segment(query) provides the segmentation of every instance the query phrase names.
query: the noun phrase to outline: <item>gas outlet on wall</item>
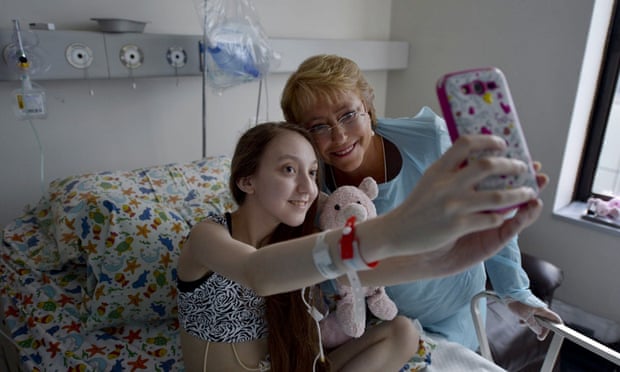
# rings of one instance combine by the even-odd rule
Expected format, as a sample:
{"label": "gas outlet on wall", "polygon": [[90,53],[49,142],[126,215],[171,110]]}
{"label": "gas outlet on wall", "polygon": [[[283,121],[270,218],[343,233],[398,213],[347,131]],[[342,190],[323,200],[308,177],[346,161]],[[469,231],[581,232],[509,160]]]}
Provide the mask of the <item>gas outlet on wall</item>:
{"label": "gas outlet on wall", "polygon": [[187,61],[187,54],[183,48],[176,46],[168,48],[166,56],[168,62],[172,67],[177,68],[183,67]]}
{"label": "gas outlet on wall", "polygon": [[130,69],[134,69],[140,67],[143,61],[144,56],[142,50],[136,45],[131,44],[127,44],[122,47],[120,51],[120,60],[122,64],[126,67]]}
{"label": "gas outlet on wall", "polygon": [[92,63],[94,59],[93,53],[91,49],[86,45],[81,43],[72,43],[67,46],[65,55],[68,63],[72,66],[78,69],[85,69],[89,67]]}

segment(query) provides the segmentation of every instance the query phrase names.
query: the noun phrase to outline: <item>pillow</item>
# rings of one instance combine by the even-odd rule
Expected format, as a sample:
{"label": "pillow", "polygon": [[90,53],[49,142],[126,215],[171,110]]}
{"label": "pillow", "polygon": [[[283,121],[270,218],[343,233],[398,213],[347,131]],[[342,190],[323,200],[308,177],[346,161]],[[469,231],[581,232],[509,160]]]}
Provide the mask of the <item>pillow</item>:
{"label": "pillow", "polygon": [[79,221],[81,228],[81,241],[80,250],[84,253],[87,269],[87,274],[82,303],[86,329],[91,330],[136,321],[150,322],[177,317],[176,268],[181,247],[189,232],[189,226],[178,213],[157,203],[131,200],[131,204],[118,204],[114,198],[102,198],[85,209],[86,214]]}
{"label": "pillow", "polygon": [[132,202],[155,201],[148,179],[142,178],[134,172],[119,171],[115,172],[104,172],[72,176],[50,182],[48,193],[50,214],[53,222],[46,233],[57,243],[49,246],[45,261],[41,263],[41,269],[51,266],[61,267],[66,263],[71,261],[83,263],[83,256],[80,250],[81,238],[80,233],[84,219],[92,208],[100,202],[102,197],[108,197],[109,201],[120,205]]}
{"label": "pillow", "polygon": [[235,204],[228,190],[228,180],[230,172],[230,160],[226,155],[209,157],[184,164],[171,164],[142,168],[131,171],[121,171],[92,173],[72,176],[52,181],[46,197],[38,204],[44,204],[49,211],[51,223],[45,232],[56,244],[49,247],[39,261],[41,269],[58,268],[70,261],[83,262],[83,255],[79,249],[81,237],[79,232],[85,210],[89,210],[92,203],[99,203],[103,194],[117,204],[126,204],[138,202],[154,202],[176,211],[192,225],[205,217],[208,212],[220,213],[234,208]]}
{"label": "pillow", "polygon": [[225,156],[215,156],[184,164],[171,164],[128,171],[103,172],[78,175],[52,181],[47,194],[30,214],[16,220],[5,229],[4,240],[15,247],[25,265],[40,270],[62,269],[69,261],[85,266],[86,277],[80,281],[85,283],[82,290],[83,300],[79,307],[87,328],[92,329],[122,324],[128,321],[155,321],[167,318],[176,318],[176,268],[179,251],[191,227],[210,213],[222,213],[233,209],[235,204],[228,190],[228,179],[230,172],[230,159]]}
{"label": "pillow", "polygon": [[186,221],[192,225],[200,221],[210,213],[220,214],[235,208],[235,203],[229,191],[228,183],[230,172],[230,159],[225,156],[213,156],[185,164],[171,164],[163,168],[150,168],[145,170],[144,175],[149,180],[158,201],[178,211]]}
{"label": "pillow", "polygon": [[2,242],[6,245],[11,247],[11,263],[17,265],[21,268],[40,270],[49,270],[61,267],[56,264],[58,260],[58,255],[56,250],[49,248],[55,246],[55,242],[46,232],[52,222],[47,205],[44,206],[40,205],[35,208],[26,210],[21,216],[10,221],[2,230],[3,237]]}
{"label": "pillow", "polygon": [[[121,324],[127,321],[153,321],[177,317],[176,268],[181,247],[192,226],[211,213],[220,214],[233,209],[235,204],[228,190],[227,181],[229,176],[230,160],[225,156],[205,158],[186,164],[172,164],[160,167],[152,167],[134,171],[140,185],[141,197],[136,199],[131,187],[125,187],[121,194],[117,190],[85,199],[87,208],[81,209],[79,220],[81,249],[86,258],[87,280],[83,303],[87,329],[91,329]],[[142,194],[148,194],[151,198],[145,198]]]}

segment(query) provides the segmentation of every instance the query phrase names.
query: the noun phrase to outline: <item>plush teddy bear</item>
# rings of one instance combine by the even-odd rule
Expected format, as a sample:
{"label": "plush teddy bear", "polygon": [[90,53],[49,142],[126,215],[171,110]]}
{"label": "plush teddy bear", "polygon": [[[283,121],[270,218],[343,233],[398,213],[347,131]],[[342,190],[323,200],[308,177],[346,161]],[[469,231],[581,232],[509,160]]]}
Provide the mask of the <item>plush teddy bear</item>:
{"label": "plush teddy bear", "polygon": [[587,202],[587,212],[592,215],[597,216],[607,217],[612,219],[619,220],[620,218],[620,198],[613,198],[609,200],[606,200],[593,197],[590,197]]}
{"label": "plush teddy bear", "polygon": [[[377,215],[376,209],[372,201],[378,196],[378,187],[376,181],[370,177],[365,177],[358,187],[350,186],[341,186],[328,196],[322,193],[319,200],[320,213],[319,218],[319,226],[322,230],[334,228],[343,227],[348,219],[352,216],[356,216],[356,222],[360,222]],[[359,323],[355,321],[353,314],[353,305],[354,301],[352,287],[335,279],[338,296],[336,296],[336,311],[329,314],[320,323],[323,343],[325,347],[330,348],[340,345],[352,337],[360,337],[364,332],[366,324],[364,317]],[[392,320],[397,314],[397,308],[394,302],[387,296],[384,287],[363,287],[367,306],[371,313],[381,320]]]}

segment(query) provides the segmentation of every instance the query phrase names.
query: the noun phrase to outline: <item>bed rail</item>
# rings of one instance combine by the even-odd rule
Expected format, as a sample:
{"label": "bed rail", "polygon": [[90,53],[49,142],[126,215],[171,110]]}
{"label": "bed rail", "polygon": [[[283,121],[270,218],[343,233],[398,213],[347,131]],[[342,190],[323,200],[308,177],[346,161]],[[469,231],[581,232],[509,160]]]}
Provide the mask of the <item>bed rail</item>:
{"label": "bed rail", "polygon": [[[568,339],[578,345],[615,364],[620,366],[620,353],[589,337],[563,324],[553,323],[543,318],[537,316],[536,318],[542,325],[550,330],[553,335],[548,351],[541,368],[541,372],[551,372],[557,360],[564,339]],[[483,357],[493,362],[493,358],[490,349],[487,335],[481,313],[480,307],[481,299],[486,298],[492,298],[500,301],[500,297],[493,291],[483,291],[474,296],[471,302],[471,311],[476,331],[480,345],[480,352]]]}

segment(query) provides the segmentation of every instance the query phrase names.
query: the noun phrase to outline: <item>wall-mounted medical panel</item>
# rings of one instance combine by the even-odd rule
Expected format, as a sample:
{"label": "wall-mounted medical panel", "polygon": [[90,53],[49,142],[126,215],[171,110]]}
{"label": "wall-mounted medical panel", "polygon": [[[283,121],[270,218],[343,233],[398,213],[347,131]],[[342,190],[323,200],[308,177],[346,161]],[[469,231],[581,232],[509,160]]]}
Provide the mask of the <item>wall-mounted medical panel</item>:
{"label": "wall-mounted medical panel", "polygon": [[105,42],[107,53],[110,78],[146,77],[167,76],[200,75],[199,41],[202,40],[200,36],[152,34],[127,34],[105,34]]}
{"label": "wall-mounted medical panel", "polygon": [[[38,80],[59,79],[80,79],[105,78],[109,77],[108,65],[104,41],[104,34],[97,32],[75,31],[29,31],[22,33],[22,44],[29,63],[29,71],[34,79]],[[14,39],[12,30],[0,30],[0,46],[2,50],[2,60],[0,64],[0,80],[18,80],[20,75],[20,70],[17,64],[18,43]]]}
{"label": "wall-mounted medical panel", "polygon": [[[36,80],[63,79],[105,79],[174,76],[201,75],[199,45],[202,35],[180,35],[137,33],[106,33],[86,31],[51,31],[36,30],[22,32],[25,51],[32,61],[32,78]],[[321,53],[332,53],[351,58],[358,63],[363,70],[382,70],[403,69],[408,67],[409,43],[399,41],[342,40],[270,38],[271,46],[281,57],[271,70],[272,73],[291,73],[307,57]],[[20,76],[15,60],[16,43],[11,29],[0,29],[0,47],[3,53],[3,59],[0,63],[0,80],[18,80]]]}
{"label": "wall-mounted medical panel", "polygon": [[321,39],[300,39],[274,38],[270,39],[272,48],[282,56],[279,64],[271,72],[294,72],[301,62],[312,55],[321,54],[335,54],[349,58],[356,62],[363,71],[377,70],[404,69],[408,67],[409,42],[397,41],[351,40]]}

